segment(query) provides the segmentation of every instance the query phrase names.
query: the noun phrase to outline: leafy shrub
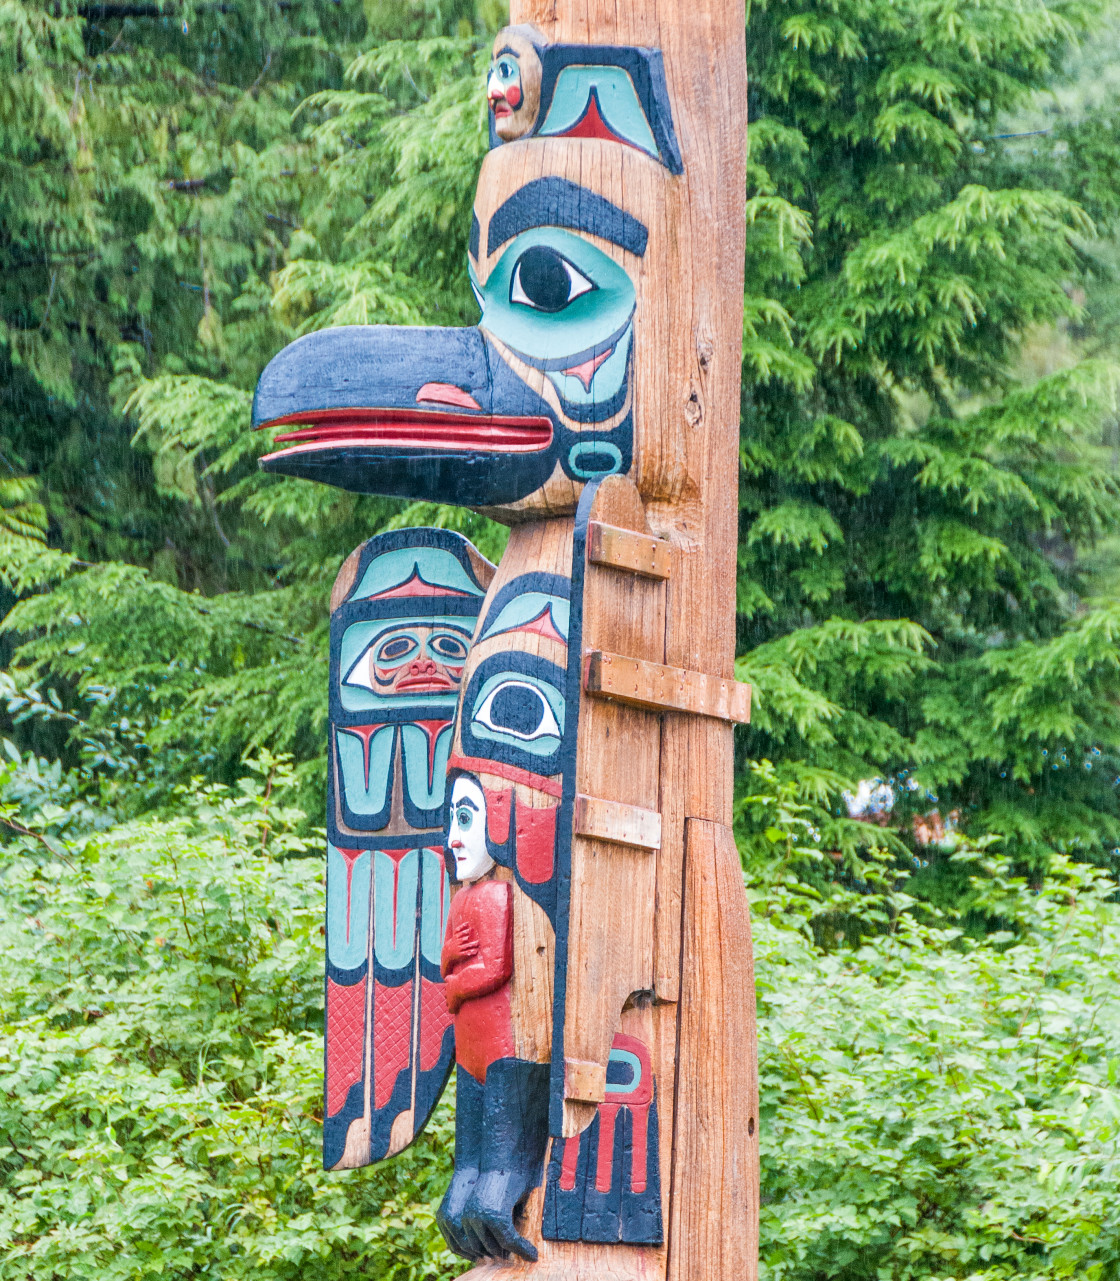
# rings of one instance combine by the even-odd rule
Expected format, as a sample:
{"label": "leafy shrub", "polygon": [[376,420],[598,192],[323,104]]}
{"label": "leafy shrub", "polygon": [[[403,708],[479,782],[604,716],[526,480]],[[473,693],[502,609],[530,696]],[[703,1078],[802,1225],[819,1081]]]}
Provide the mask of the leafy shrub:
{"label": "leafy shrub", "polygon": [[[410,1281],[447,1275],[451,1261],[432,1219],[449,1167],[451,1112],[445,1105],[421,1142],[391,1164],[354,1174],[326,1173],[321,1169],[322,1015],[322,863],[318,845],[292,836],[293,823],[303,816],[279,803],[292,781],[287,770],[273,761],[232,791],[214,786],[181,793],[182,816],[174,820],[122,823],[105,831],[58,837],[70,813],[48,798],[35,814],[5,805],[6,822],[25,830],[0,849],[0,1279],[181,1277],[328,1278],[353,1272]],[[30,791],[21,770],[8,767],[8,790]]]}
{"label": "leafy shrub", "polygon": [[[377,1168],[342,1174],[321,1170],[322,870],[318,837],[295,836],[303,817],[284,802],[294,783],[286,765],[265,758],[236,790],[210,786],[180,792],[181,817],[90,827],[88,806],[69,797],[66,778],[38,763],[8,764],[0,817],[10,832],[0,864],[0,1281],[173,1277],[330,1278],[356,1272],[397,1281],[452,1277],[462,1269],[444,1248],[432,1215],[450,1172],[453,1102],[446,1100],[423,1138],[408,1152]],[[867,895],[868,925],[894,923],[856,948],[822,949],[813,941],[822,905],[781,859],[754,869],[762,1112],[762,1276],[767,1281],[1113,1277],[1120,1262],[1120,1214],[1113,1193],[1120,1122],[1114,1097],[1120,1068],[1120,912],[1113,882],[1095,869],[1059,859],[1041,891],[1014,877],[991,853],[964,847],[952,860],[965,889],[960,910],[1002,926],[977,940],[898,889]],[[797,851],[795,820],[776,806],[771,829]]]}

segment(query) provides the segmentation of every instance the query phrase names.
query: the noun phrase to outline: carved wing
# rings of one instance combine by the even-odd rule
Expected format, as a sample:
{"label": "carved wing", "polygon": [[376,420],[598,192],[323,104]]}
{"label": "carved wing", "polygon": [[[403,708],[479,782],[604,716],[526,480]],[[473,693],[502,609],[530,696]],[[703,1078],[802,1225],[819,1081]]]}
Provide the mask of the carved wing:
{"label": "carved wing", "polygon": [[368,1165],[400,1151],[418,1135],[439,1098],[454,1058],[454,1033],[442,991],[438,960],[451,896],[442,843],[445,776],[460,681],[479,610],[495,569],[464,538],[449,531],[419,528],[382,534],[361,545],[344,563],[332,594],[330,652],[324,1164],[328,1169]]}

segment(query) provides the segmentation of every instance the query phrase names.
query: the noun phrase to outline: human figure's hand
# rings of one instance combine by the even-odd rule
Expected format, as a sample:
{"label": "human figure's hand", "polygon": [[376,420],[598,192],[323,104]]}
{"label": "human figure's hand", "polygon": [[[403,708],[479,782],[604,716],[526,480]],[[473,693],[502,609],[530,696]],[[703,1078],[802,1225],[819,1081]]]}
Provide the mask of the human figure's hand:
{"label": "human figure's hand", "polygon": [[456,927],[448,932],[444,950],[445,964],[454,964],[460,961],[472,959],[479,954],[479,939],[468,922],[460,922]]}
{"label": "human figure's hand", "polygon": [[477,936],[470,924],[462,921],[456,928],[454,932],[455,943],[460,959],[470,959],[478,955],[479,949],[479,941]]}

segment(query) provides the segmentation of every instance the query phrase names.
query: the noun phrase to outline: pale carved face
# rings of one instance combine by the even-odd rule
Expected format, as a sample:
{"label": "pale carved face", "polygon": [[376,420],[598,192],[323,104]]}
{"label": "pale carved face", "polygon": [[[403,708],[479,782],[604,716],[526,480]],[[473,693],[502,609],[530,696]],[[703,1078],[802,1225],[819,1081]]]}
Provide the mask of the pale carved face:
{"label": "pale carved face", "polygon": [[459,776],[454,783],[451,802],[448,846],[455,861],[457,880],[461,883],[474,883],[496,866],[487,849],[486,824],[486,800],[482,789],[476,780],[468,776]]}

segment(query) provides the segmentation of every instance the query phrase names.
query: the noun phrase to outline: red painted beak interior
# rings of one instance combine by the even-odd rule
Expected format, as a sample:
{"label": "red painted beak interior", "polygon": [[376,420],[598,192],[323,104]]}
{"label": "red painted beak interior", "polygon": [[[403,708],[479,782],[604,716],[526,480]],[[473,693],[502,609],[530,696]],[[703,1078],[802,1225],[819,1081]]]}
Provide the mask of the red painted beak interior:
{"label": "red painted beak interior", "polygon": [[511,453],[537,452],[551,447],[554,425],[547,417],[478,415],[432,410],[351,408],[305,411],[265,423],[260,427],[275,427],[292,423],[309,424],[278,436],[276,442],[290,447],[265,456],[265,460],[296,453],[347,447],[409,449]]}

